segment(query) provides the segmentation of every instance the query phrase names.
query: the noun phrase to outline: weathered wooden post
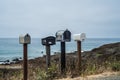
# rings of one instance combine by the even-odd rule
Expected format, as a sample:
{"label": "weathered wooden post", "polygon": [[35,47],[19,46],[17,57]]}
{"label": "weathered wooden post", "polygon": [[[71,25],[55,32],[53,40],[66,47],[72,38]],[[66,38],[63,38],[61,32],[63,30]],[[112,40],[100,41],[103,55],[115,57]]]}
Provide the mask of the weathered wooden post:
{"label": "weathered wooden post", "polygon": [[61,43],[61,55],[60,60],[61,64],[60,69],[61,67],[61,74],[64,73],[65,73],[66,65],[66,48],[65,50],[66,47],[65,42],[70,42],[71,40],[71,33],[67,28],[64,32],[64,30],[59,30],[61,31],[56,32],[56,41],[60,41]]}
{"label": "weathered wooden post", "polygon": [[19,43],[22,44],[23,44],[23,70],[24,68],[23,72],[24,70],[23,75],[24,75],[23,79],[26,80],[27,80],[28,74],[28,69],[27,56],[27,51],[28,53],[27,48],[27,44],[30,44],[31,43],[31,39],[29,34],[24,35],[26,36],[20,36],[19,39]]}
{"label": "weathered wooden post", "polygon": [[77,45],[78,57],[78,68],[81,72],[81,59],[82,61],[81,56],[81,41],[77,41]]}
{"label": "weathered wooden post", "polygon": [[86,36],[85,33],[81,33],[83,34],[74,34],[73,37],[74,40],[77,41],[77,47],[78,59],[78,69],[80,72],[81,75],[82,66],[81,63],[82,59],[81,54],[81,43],[84,39],[85,41]]}
{"label": "weathered wooden post", "polygon": [[51,64],[50,61],[51,61],[50,54],[50,45],[46,45],[46,60],[47,70],[49,68]]}
{"label": "weathered wooden post", "polygon": [[51,61],[50,56],[50,45],[52,45],[56,44],[55,37],[51,36],[44,38],[41,39],[42,43],[42,45],[46,46],[46,62],[47,70],[49,68],[51,64],[50,61]]}

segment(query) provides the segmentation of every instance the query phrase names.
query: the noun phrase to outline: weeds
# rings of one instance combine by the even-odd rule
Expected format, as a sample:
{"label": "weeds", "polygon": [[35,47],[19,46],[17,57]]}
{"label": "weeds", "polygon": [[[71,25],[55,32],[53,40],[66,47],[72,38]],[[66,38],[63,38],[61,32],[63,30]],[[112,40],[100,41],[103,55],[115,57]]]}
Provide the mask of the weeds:
{"label": "weeds", "polygon": [[111,63],[111,69],[114,71],[120,71],[120,62],[115,62]]}
{"label": "weeds", "polygon": [[38,73],[37,78],[37,80],[53,80],[53,77],[54,79],[57,73],[56,70],[57,72],[57,66],[54,64],[53,63],[50,67],[50,68],[47,69],[47,71],[39,69],[37,69],[37,75]]}
{"label": "weeds", "polygon": [[[102,57],[104,57],[100,54],[97,54],[98,59],[95,59],[91,57],[90,59],[86,59],[82,60],[82,71],[81,69],[82,74],[80,75],[84,76],[93,74],[97,74],[107,70],[118,71],[120,71],[120,61],[117,61],[115,57],[114,56],[112,57],[110,56],[103,60]],[[59,61],[56,60],[56,62],[53,61],[51,65],[48,69],[46,72],[46,70],[44,66],[45,66],[45,62],[43,65],[42,63],[42,67],[37,64],[35,65],[37,66],[31,65],[29,66],[28,71],[28,80],[54,80],[52,79],[63,77],[60,73],[59,64],[60,66]],[[7,69],[3,69],[1,70],[0,71],[0,80],[22,80],[23,78],[23,71],[22,69],[16,70],[12,69],[12,70]],[[79,72],[78,74],[79,71],[77,67],[78,67],[77,63],[77,59],[76,57],[74,58],[71,56],[69,56],[66,61],[66,74],[64,74],[65,77],[70,75],[71,77],[80,76]],[[102,58],[99,58],[100,57]]]}

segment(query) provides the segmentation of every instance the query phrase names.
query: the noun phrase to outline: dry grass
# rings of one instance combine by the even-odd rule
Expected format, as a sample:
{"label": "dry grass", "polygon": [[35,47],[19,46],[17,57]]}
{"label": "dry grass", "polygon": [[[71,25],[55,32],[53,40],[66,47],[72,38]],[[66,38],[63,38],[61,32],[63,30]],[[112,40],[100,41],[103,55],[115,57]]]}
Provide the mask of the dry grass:
{"label": "dry grass", "polygon": [[[90,75],[93,74],[91,75],[102,73],[106,71],[120,71],[120,61],[116,61],[116,59],[111,58],[107,60],[102,62],[103,61],[98,60],[98,61],[94,59],[94,60],[92,59],[82,60],[82,70],[80,75],[79,71],[80,72],[77,67],[77,57],[75,55],[77,54],[69,54],[68,56],[67,54],[66,65],[66,70],[64,75],[60,73],[60,69],[59,65],[60,67],[59,60],[59,55],[55,55],[51,57],[52,66],[47,70],[49,71],[46,71],[46,68],[45,57],[39,58],[33,60],[29,60],[28,71],[28,80],[50,80],[62,78],[64,77],[65,78],[69,76],[70,78],[74,78],[74,77]],[[22,62],[20,62],[17,64],[7,65],[6,67],[4,66],[0,66],[1,67],[5,67],[1,69],[0,70],[0,80],[23,80],[23,70],[20,68],[18,67],[22,67]],[[14,67],[17,66],[16,68]]]}

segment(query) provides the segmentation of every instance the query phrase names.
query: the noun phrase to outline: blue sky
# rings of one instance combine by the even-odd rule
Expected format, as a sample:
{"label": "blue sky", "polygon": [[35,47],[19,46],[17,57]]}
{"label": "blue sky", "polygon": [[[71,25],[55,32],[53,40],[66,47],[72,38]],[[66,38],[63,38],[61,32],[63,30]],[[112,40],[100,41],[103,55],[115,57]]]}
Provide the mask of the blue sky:
{"label": "blue sky", "polygon": [[68,29],[74,34],[78,33],[82,33],[82,32],[86,33],[87,37],[92,38],[120,38],[120,0],[0,0],[0,37],[19,37],[20,34],[30,33],[31,37],[42,37],[51,35],[55,35],[55,33],[59,30],[63,30],[67,28]]}

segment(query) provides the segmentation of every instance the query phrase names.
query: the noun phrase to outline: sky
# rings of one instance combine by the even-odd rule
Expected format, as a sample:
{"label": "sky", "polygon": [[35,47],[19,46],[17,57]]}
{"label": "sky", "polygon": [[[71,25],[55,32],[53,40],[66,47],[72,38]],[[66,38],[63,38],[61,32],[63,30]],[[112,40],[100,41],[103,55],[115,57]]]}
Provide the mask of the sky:
{"label": "sky", "polygon": [[86,37],[91,38],[120,38],[120,0],[0,0],[0,37],[3,38],[7,38],[7,37],[11,38],[15,38],[19,37],[19,35],[28,33],[34,38],[39,38],[49,36],[54,36],[57,31],[62,30],[66,30],[66,29],[70,30],[72,34],[86,33]]}

